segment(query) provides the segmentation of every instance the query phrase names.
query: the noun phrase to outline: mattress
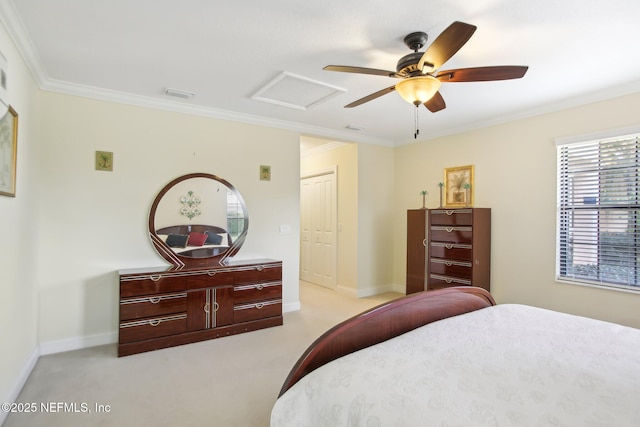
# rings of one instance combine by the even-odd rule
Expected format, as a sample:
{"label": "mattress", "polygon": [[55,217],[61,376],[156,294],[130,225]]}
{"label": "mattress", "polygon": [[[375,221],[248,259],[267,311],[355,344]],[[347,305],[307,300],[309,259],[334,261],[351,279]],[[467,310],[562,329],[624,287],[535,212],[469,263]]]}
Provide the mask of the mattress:
{"label": "mattress", "polygon": [[345,356],[319,368],[303,378],[276,401],[271,416],[271,427],[352,426],[579,426],[640,426],[640,330],[619,325],[523,305],[502,304],[435,322],[376,345]]}

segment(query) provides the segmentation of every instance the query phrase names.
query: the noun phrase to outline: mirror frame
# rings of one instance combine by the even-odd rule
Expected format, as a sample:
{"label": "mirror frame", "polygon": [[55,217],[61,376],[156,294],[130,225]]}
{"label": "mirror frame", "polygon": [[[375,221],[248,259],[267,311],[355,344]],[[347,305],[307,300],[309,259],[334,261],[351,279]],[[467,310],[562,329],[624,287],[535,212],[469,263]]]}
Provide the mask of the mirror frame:
{"label": "mirror frame", "polygon": [[[206,173],[192,173],[181,176],[173,180],[163,187],[155,198],[150,208],[148,221],[149,235],[156,251],[166,260],[173,265],[175,269],[194,268],[204,268],[217,265],[225,265],[227,258],[234,256],[240,249],[246,237],[249,225],[249,218],[247,209],[244,200],[238,191],[227,181],[215,175]],[[165,194],[173,187],[177,184],[192,178],[207,178],[218,182],[229,188],[236,196],[244,214],[243,231],[232,243],[228,250],[220,254],[209,257],[195,258],[181,256],[172,250],[156,233],[155,221],[156,211],[160,202]]]}

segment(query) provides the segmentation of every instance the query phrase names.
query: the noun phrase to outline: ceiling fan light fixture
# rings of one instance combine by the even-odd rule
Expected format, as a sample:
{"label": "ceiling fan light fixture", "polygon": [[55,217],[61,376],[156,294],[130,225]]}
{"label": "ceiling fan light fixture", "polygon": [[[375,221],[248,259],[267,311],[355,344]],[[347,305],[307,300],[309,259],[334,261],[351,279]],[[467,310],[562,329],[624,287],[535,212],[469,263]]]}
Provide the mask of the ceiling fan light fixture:
{"label": "ceiling fan light fixture", "polygon": [[433,97],[440,87],[441,83],[439,80],[431,76],[418,76],[405,79],[396,84],[395,88],[402,98],[406,101],[417,106],[424,103]]}

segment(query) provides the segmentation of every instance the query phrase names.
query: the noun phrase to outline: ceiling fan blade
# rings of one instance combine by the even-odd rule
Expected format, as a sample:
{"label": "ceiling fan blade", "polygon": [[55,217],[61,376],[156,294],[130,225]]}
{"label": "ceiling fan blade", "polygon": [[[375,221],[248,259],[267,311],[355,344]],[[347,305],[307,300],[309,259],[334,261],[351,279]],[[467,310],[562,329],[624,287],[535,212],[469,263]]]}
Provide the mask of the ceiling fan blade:
{"label": "ceiling fan blade", "polygon": [[444,30],[425,51],[418,63],[418,69],[422,71],[425,63],[432,71],[439,68],[459,50],[471,37],[477,28],[476,26],[456,21]]}
{"label": "ceiling fan blade", "polygon": [[395,91],[395,85],[389,87],[373,93],[367,96],[353,102],[345,106],[344,108],[352,108],[375,99],[379,97],[392,92]]}
{"label": "ceiling fan blade", "polygon": [[491,66],[489,67],[482,67],[455,69],[442,71],[437,74],[436,78],[443,82],[465,82],[488,81],[515,79],[522,78],[528,70],[528,66]]}
{"label": "ceiling fan blade", "polygon": [[446,105],[444,100],[442,96],[438,90],[433,97],[424,103],[425,107],[430,111],[434,113],[444,109],[446,108]]}
{"label": "ceiling fan blade", "polygon": [[377,69],[362,67],[348,66],[332,65],[328,65],[323,68],[324,70],[342,72],[362,74],[366,74],[383,76],[390,77],[399,78],[403,77],[392,71]]}

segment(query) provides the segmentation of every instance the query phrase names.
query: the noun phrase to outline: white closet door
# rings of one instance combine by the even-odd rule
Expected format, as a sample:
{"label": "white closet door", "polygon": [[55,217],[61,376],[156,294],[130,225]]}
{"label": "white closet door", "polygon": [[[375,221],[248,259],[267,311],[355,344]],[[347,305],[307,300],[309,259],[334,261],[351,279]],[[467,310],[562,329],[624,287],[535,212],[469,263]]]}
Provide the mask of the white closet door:
{"label": "white closet door", "polygon": [[336,260],[337,250],[336,246],[337,238],[336,226],[337,210],[337,201],[335,177],[334,172],[302,179],[301,183],[301,264],[300,279],[334,289],[336,285]]}

